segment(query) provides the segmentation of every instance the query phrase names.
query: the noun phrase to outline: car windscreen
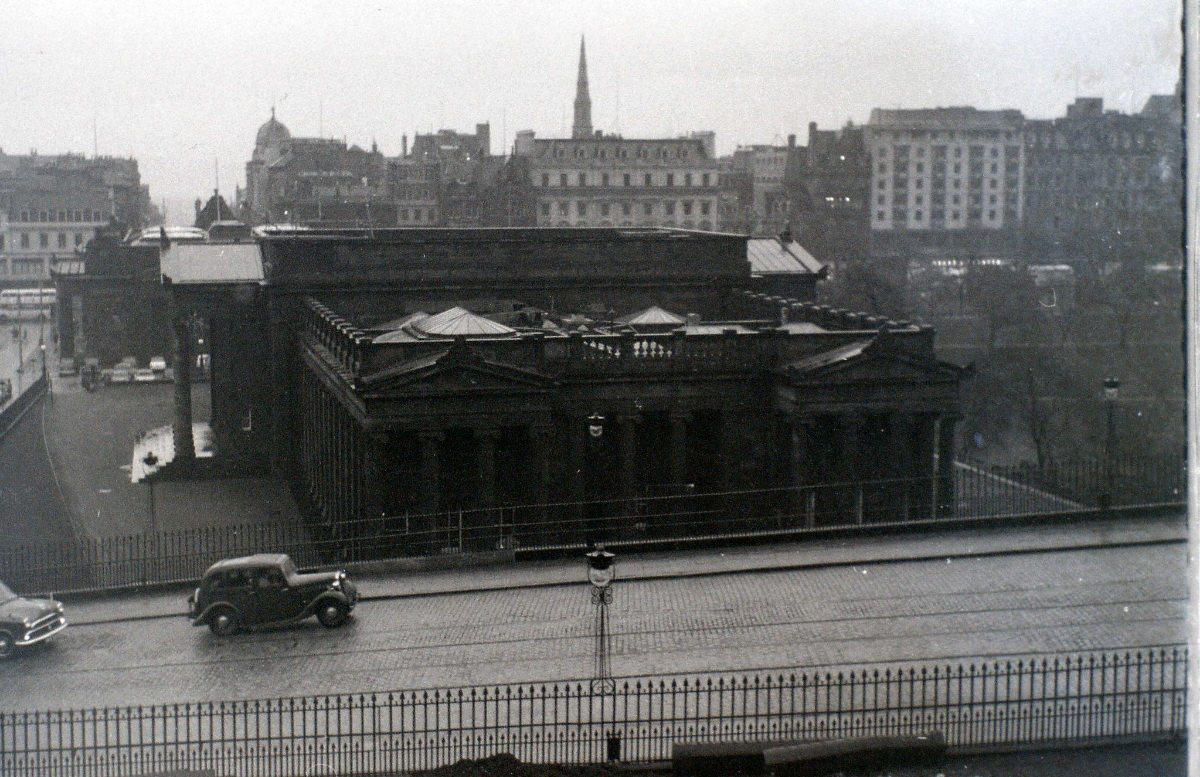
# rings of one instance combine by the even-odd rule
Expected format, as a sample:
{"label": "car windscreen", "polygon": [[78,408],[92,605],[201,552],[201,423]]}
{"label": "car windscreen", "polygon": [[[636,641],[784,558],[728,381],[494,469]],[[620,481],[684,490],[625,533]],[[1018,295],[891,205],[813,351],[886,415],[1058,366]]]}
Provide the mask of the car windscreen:
{"label": "car windscreen", "polygon": [[288,557],[286,557],[281,564],[281,568],[286,578],[293,578],[297,573],[297,569],[293,561]]}
{"label": "car windscreen", "polygon": [[2,582],[0,582],[0,603],[4,603],[16,598],[18,596]]}

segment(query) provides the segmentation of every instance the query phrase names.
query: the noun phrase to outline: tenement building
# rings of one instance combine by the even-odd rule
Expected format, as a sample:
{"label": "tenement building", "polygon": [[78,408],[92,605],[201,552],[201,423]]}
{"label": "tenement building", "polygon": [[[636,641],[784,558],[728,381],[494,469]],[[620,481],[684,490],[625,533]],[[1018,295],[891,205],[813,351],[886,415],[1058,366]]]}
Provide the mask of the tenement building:
{"label": "tenement building", "polygon": [[251,159],[246,166],[246,188],[242,197],[242,214],[247,223],[299,223],[330,226],[394,226],[397,222],[396,206],[387,194],[387,161],[374,145],[369,151],[337,139],[293,137],[285,125],[277,119],[273,108],[270,117],[258,130]]}
{"label": "tenement building", "polygon": [[685,138],[628,139],[593,129],[585,52],[581,43],[572,135],[561,139],[537,138],[532,130],[517,132],[513,155],[528,159],[528,179],[532,187],[537,226],[561,227],[666,226],[705,230],[718,229],[721,194],[721,166],[715,157],[715,140],[712,132],[693,133]]}
{"label": "tenement building", "polygon": [[[212,354],[212,424],[219,460],[288,476],[320,536],[340,543],[388,532],[406,552],[434,552],[456,543],[478,549],[589,541],[601,520],[616,519],[618,530],[656,535],[700,532],[730,519],[806,525],[925,517],[948,510],[953,499],[951,466],[961,370],[934,357],[932,329],[746,291],[751,283],[746,237],[656,228],[618,229],[491,229],[278,232],[236,248],[176,244],[163,252],[162,268],[182,329],[192,315],[206,318]],[[647,499],[699,498],[684,512],[646,508]],[[176,428],[191,429],[190,402],[178,402]],[[176,467],[186,468],[191,448],[177,439]],[[184,338],[179,364],[191,363]],[[188,395],[186,369],[177,390]],[[828,484],[859,484],[849,491]]]}
{"label": "tenement building", "polygon": [[1025,223],[1029,253],[1074,263],[1137,260],[1143,264],[1177,256],[1182,220],[1182,104],[1178,96],[1152,95],[1141,112],[1132,115],[1104,109],[1102,98],[1078,98],[1062,118],[1027,121],[1025,125],[1026,183]]}
{"label": "tenement building", "polygon": [[930,109],[874,109],[866,126],[864,140],[871,157],[870,230],[877,255],[922,249],[969,255],[986,254],[1008,256],[1014,251],[1022,216],[1024,162],[1023,115],[1017,110],[983,111],[968,106]]}
{"label": "tenement building", "polygon": [[128,228],[141,227],[149,207],[148,190],[141,184],[137,160],[111,157],[87,157],[75,154],[51,155],[10,155],[0,152],[0,286],[29,286],[47,283],[56,261],[72,259],[102,227],[116,220]]}

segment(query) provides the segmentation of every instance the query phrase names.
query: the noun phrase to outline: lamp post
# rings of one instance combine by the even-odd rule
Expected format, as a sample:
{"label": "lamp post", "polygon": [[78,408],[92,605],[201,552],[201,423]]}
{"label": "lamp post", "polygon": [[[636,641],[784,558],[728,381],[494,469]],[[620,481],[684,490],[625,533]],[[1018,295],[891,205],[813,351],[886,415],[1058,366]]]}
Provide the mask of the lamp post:
{"label": "lamp post", "polygon": [[587,417],[588,426],[587,453],[584,468],[585,485],[586,491],[584,495],[585,542],[589,546],[593,546],[599,541],[598,518],[600,507],[597,501],[596,486],[599,476],[598,470],[603,459],[601,452],[605,416],[595,411]]}
{"label": "lamp post", "polygon": [[593,692],[612,692],[615,688],[609,658],[608,608],[612,600],[612,583],[615,576],[615,555],[603,549],[603,545],[597,545],[594,550],[586,554],[588,580],[592,586],[591,597],[595,612],[595,646],[594,667],[591,686]]}
{"label": "lamp post", "polygon": [[1103,385],[1104,398],[1106,407],[1106,431],[1104,461],[1105,476],[1104,489],[1101,499],[1101,509],[1108,509],[1112,506],[1114,483],[1113,443],[1115,426],[1114,421],[1114,407],[1119,395],[1120,380],[1114,376],[1104,378]]}

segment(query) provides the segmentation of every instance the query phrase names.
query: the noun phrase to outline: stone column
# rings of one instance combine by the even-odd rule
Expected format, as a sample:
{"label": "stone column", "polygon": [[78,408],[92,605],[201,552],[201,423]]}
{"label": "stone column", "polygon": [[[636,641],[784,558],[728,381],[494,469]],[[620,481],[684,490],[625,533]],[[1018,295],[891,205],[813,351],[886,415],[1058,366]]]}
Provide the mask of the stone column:
{"label": "stone column", "polygon": [[802,487],[810,481],[810,469],[808,459],[811,420],[805,418],[793,419],[790,429],[790,450],[788,484],[791,510],[794,521],[802,516],[804,528],[811,528],[815,526],[814,494]]}
{"label": "stone column", "polygon": [[176,356],[174,370],[174,408],[173,433],[175,466],[183,470],[189,470],[195,463],[194,440],[192,430],[191,383],[191,363],[193,356],[191,334],[186,320],[177,316],[172,322],[176,343]]}
{"label": "stone column", "polygon": [[952,515],[955,506],[954,471],[953,465],[955,425],[960,420],[960,416],[948,414],[941,417],[938,424],[937,449],[934,493],[936,517],[948,517]]}
{"label": "stone column", "polygon": [[891,509],[895,520],[906,521],[910,519],[912,512],[913,485],[919,476],[912,466],[913,432],[912,418],[907,414],[895,412],[889,416],[889,440],[888,444],[893,482],[888,490],[897,497]]}
{"label": "stone column", "polygon": [[687,426],[693,415],[687,411],[670,411],[670,476],[673,484],[681,484],[687,481]]}
{"label": "stone column", "polygon": [[363,470],[361,504],[362,530],[357,533],[368,538],[377,535],[385,529],[384,515],[385,487],[389,480],[384,461],[389,436],[384,432],[366,432],[362,433],[363,455]]}
{"label": "stone column", "polygon": [[420,452],[420,468],[421,508],[422,514],[418,519],[418,531],[422,532],[422,536],[425,552],[436,552],[437,542],[440,538],[435,535],[439,527],[437,514],[440,508],[440,475],[439,448],[444,436],[443,431],[423,430],[418,433]]}
{"label": "stone column", "polygon": [[589,531],[588,522],[588,509],[585,504],[590,498],[587,486],[592,473],[588,472],[588,468],[586,452],[588,443],[588,425],[586,416],[574,416],[569,418],[567,425],[568,450],[569,508],[569,522],[556,530],[559,540],[563,542],[586,540]]}
{"label": "stone column", "polygon": [[501,534],[498,511],[495,510],[496,454],[497,441],[500,433],[496,428],[475,429],[475,436],[478,443],[478,462],[479,504],[481,509],[477,512],[472,533],[474,537],[468,537],[468,545],[478,550],[493,550]]}
{"label": "stone column", "polygon": [[619,492],[622,503],[620,508],[623,518],[616,530],[622,535],[612,539],[624,539],[636,519],[637,509],[637,463],[636,459],[637,439],[637,423],[639,417],[635,414],[623,414],[618,417],[620,479]]}
{"label": "stone column", "polygon": [[841,468],[842,480],[848,484],[847,504],[853,523],[862,524],[864,519],[863,504],[863,486],[860,476],[861,467],[858,460],[860,453],[860,438],[864,422],[862,415],[852,411],[842,416],[842,435]]}
{"label": "stone column", "polygon": [[534,425],[529,429],[530,455],[532,463],[533,479],[531,494],[533,503],[536,507],[523,513],[521,521],[521,533],[526,535],[525,539],[520,538],[523,544],[538,544],[549,539],[547,521],[563,517],[548,514],[545,506],[549,500],[551,477],[551,446],[553,439],[553,428],[547,425]]}

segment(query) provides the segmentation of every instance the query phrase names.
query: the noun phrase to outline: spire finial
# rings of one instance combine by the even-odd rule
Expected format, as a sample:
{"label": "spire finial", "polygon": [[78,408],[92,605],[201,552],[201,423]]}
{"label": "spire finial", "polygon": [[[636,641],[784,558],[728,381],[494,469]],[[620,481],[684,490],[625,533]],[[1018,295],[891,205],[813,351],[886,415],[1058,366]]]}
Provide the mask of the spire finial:
{"label": "spire finial", "polygon": [[572,137],[577,139],[593,137],[591,117],[591,102],[589,92],[586,59],[585,38],[581,33],[580,53],[577,82],[577,91],[574,106],[574,122],[572,130]]}

